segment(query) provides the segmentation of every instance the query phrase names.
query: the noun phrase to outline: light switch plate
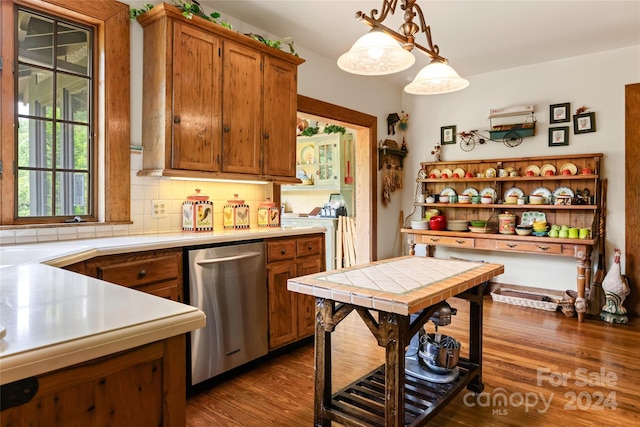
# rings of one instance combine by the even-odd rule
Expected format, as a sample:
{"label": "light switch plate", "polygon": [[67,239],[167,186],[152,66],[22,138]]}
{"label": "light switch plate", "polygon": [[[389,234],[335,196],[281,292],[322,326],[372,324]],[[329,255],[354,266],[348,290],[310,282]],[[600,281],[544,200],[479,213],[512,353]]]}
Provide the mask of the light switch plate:
{"label": "light switch plate", "polygon": [[167,217],[168,213],[168,208],[166,200],[151,200],[151,218],[163,218]]}

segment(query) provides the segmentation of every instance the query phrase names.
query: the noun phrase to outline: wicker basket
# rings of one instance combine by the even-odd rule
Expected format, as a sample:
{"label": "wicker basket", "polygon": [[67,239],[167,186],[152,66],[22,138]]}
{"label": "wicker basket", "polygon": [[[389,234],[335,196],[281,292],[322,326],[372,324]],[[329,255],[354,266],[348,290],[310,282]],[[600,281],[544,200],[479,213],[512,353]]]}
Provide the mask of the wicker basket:
{"label": "wicker basket", "polygon": [[491,293],[491,296],[494,301],[506,303],[521,306],[533,308],[550,311],[556,311],[558,307],[558,300],[561,299],[557,296],[543,295],[536,293],[504,288],[505,289],[500,288]]}

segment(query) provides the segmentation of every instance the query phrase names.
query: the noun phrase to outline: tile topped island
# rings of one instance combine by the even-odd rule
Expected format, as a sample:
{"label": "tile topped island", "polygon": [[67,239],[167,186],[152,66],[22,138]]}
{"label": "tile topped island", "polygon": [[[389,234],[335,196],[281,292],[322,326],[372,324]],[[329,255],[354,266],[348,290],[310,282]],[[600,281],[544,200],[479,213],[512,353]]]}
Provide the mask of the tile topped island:
{"label": "tile topped island", "polygon": [[[315,393],[314,426],[328,426],[334,421],[345,425],[412,426],[422,425],[435,415],[449,400],[465,387],[477,392],[482,392],[482,324],[483,284],[505,271],[503,265],[408,256],[390,259],[330,272],[325,272],[291,279],[287,282],[289,291],[316,296],[315,367]],[[433,384],[405,373],[405,349],[411,339],[438,308],[441,302],[454,296],[470,301],[469,358],[459,360],[460,376],[453,383],[436,385],[438,392],[434,393]],[[331,395],[331,334],[337,325],[354,310],[358,313],[380,345],[386,348],[385,364],[336,393]],[[378,313],[377,320],[372,314],[372,310]]]}

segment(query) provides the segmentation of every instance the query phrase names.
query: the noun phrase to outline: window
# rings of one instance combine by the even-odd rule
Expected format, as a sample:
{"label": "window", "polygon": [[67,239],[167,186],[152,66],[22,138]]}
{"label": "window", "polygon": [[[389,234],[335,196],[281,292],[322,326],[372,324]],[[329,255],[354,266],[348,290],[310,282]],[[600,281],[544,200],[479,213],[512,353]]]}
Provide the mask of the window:
{"label": "window", "polygon": [[16,140],[17,172],[14,179],[17,190],[15,217],[36,217],[91,216],[94,211],[92,184],[94,175],[92,142],[94,85],[93,78],[93,29],[21,8],[17,12],[16,38],[18,42],[16,63],[18,67],[16,109],[18,113]]}
{"label": "window", "polygon": [[0,25],[3,29],[0,41],[0,126],[0,225],[9,225],[57,223],[78,216],[88,221],[111,223],[130,223],[130,117],[129,6],[116,0],[102,0],[97,8],[94,2],[71,0],[14,0],[0,2]]}

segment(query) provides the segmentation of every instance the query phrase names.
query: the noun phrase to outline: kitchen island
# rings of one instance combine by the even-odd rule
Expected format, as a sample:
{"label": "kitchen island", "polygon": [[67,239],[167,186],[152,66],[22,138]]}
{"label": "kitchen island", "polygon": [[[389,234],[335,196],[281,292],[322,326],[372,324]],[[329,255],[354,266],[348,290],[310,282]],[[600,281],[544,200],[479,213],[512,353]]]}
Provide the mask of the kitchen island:
{"label": "kitchen island", "polygon": [[[334,421],[344,425],[409,426],[423,425],[430,419],[465,386],[475,392],[482,392],[482,328],[483,284],[505,271],[503,265],[408,256],[385,260],[359,266],[289,279],[288,290],[316,297],[315,366],[315,393],[314,426],[328,427]],[[452,383],[435,385],[405,372],[405,349],[411,339],[438,309],[441,302],[454,295],[470,301],[469,358],[459,360],[460,376]],[[331,376],[331,334],[337,325],[355,309],[379,343],[386,351],[385,364],[332,395]],[[379,313],[377,319],[372,315],[372,311]]]}

